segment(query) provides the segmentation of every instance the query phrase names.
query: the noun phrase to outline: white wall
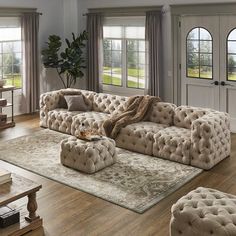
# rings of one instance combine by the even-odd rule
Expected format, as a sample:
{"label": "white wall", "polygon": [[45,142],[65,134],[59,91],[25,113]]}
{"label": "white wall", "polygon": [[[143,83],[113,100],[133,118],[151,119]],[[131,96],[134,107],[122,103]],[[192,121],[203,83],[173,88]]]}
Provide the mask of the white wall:
{"label": "white wall", "polygon": [[[173,70],[172,60],[173,56],[172,53],[171,30],[171,15],[169,9],[169,5],[176,4],[195,4],[218,3],[222,3],[225,1],[219,0],[187,0],[189,1],[183,0],[144,0],[146,1],[140,0],[105,0],[78,0],[78,29],[79,31],[83,30],[86,26],[86,17],[82,15],[88,11],[88,9],[97,8],[129,7],[148,6],[159,6],[164,5],[163,25],[164,27],[163,32],[164,42],[164,76],[162,86],[163,93],[162,94],[162,99],[166,101],[173,102],[174,100],[174,93]],[[235,0],[229,0],[226,2],[235,2]],[[82,87],[85,84],[81,84]]]}

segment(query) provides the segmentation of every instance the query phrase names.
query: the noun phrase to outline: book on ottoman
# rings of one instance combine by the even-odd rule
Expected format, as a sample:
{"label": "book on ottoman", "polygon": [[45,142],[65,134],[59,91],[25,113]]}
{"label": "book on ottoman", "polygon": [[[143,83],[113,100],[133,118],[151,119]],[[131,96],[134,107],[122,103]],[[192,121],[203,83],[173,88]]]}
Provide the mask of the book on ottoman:
{"label": "book on ottoman", "polygon": [[19,211],[15,211],[17,210],[11,208],[8,206],[2,206],[4,207],[0,207],[0,228],[4,228],[9,226],[11,225],[19,222],[20,216]]}
{"label": "book on ottoman", "polygon": [[0,169],[0,185],[8,182],[11,182],[12,178],[11,177],[11,173],[8,171],[4,169]]}
{"label": "book on ottoman", "polygon": [[7,115],[2,113],[0,113],[0,125],[6,124],[7,120]]}
{"label": "book on ottoman", "polygon": [[0,106],[3,107],[7,105],[7,100],[4,98],[0,98]]}

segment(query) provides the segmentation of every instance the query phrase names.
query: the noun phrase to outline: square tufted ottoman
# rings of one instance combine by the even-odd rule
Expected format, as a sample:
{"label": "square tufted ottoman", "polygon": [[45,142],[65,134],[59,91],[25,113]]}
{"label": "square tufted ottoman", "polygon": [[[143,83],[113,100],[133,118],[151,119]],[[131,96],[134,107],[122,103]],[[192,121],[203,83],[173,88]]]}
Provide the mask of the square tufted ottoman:
{"label": "square tufted ottoman", "polygon": [[170,236],[206,236],[210,235],[219,236],[236,236],[236,196],[221,192],[217,190],[207,188],[199,187],[177,201],[177,203],[173,205],[171,210],[172,214],[170,225]]}
{"label": "square tufted ottoman", "polygon": [[115,141],[107,137],[103,137],[103,139],[96,141],[86,141],[72,137],[71,137],[66,139],[61,142],[61,146],[60,155],[61,163],[66,166],[83,172],[90,173],[95,173],[95,172],[113,164],[116,162],[117,155],[115,145]]}

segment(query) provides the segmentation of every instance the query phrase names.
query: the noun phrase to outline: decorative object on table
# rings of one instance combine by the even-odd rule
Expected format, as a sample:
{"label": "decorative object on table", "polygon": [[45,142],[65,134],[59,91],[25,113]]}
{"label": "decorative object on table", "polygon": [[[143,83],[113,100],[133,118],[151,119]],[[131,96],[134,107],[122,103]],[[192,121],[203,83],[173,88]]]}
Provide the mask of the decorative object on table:
{"label": "decorative object on table", "polygon": [[0,126],[3,125],[5,125],[7,122],[7,115],[3,113],[0,113]]}
{"label": "decorative object on table", "polygon": [[1,88],[5,85],[6,81],[7,80],[0,79],[0,88]]}
{"label": "decorative object on table", "polygon": [[0,98],[0,106],[3,107],[7,105],[7,100],[4,98]]}
{"label": "decorative object on table", "polygon": [[91,175],[85,174],[63,166],[58,160],[61,141],[72,136],[47,129],[38,131],[33,134],[11,140],[4,141],[0,142],[0,159],[41,175],[48,178],[101,198],[105,200],[139,213],[142,213],[181,187],[202,172],[202,170],[194,167],[155,157],[128,151],[123,149],[117,148],[117,162],[109,167],[103,169]]}
{"label": "decorative object on table", "polygon": [[80,139],[86,140],[89,141],[94,141],[103,139],[103,137],[100,132],[96,129],[86,128],[84,123],[81,123],[80,131],[76,137]]}
{"label": "decorative object on table", "polygon": [[3,206],[1,207],[0,208],[0,228],[5,228],[9,226],[19,222],[20,218],[20,212],[8,206]]}
{"label": "decorative object on table", "polygon": [[13,181],[12,180],[11,176],[11,172],[8,171],[4,169],[0,169],[0,185],[6,183]]}
{"label": "decorative object on table", "polygon": [[76,83],[77,78],[81,78],[84,76],[83,69],[86,69],[84,54],[84,50],[88,36],[86,31],[84,31],[76,37],[72,32],[72,41],[65,39],[66,45],[67,46],[62,52],[62,45],[61,38],[56,35],[50,35],[47,44],[47,48],[42,50],[42,57],[43,63],[46,68],[55,68],[65,88],[69,88]]}

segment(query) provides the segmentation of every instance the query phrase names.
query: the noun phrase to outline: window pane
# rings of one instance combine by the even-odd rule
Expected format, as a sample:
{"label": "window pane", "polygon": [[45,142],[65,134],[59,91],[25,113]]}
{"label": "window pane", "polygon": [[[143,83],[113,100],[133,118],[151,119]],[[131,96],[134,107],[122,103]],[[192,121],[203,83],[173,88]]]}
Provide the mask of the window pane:
{"label": "window pane", "polygon": [[111,67],[111,59],[112,55],[111,57],[111,51],[104,51],[104,56],[103,54],[104,58],[104,62],[103,60],[104,66],[105,67]]}
{"label": "window pane", "polygon": [[13,42],[13,51],[16,52],[21,52],[21,43],[22,45],[21,41],[17,41],[19,42]]}
{"label": "window pane", "polygon": [[122,84],[121,76],[120,78],[119,75],[113,74],[112,77],[112,85],[121,86]]}
{"label": "window pane", "polygon": [[140,88],[144,89],[145,87],[145,77],[140,77],[139,80],[139,88]]}
{"label": "window pane", "polygon": [[22,54],[20,53],[14,53],[12,54],[13,60],[13,64],[21,64],[22,56]]}
{"label": "window pane", "polygon": [[112,74],[119,74],[121,77],[122,68],[120,67],[113,67],[112,70]]}
{"label": "window pane", "polygon": [[211,53],[212,51],[212,42],[210,41],[201,41],[200,44],[200,52],[202,52]]}
{"label": "window pane", "polygon": [[236,55],[228,55],[228,67],[236,67]]}
{"label": "window pane", "polygon": [[234,67],[229,67],[228,70],[228,80],[231,80],[236,81],[236,68],[235,67],[233,68]]}
{"label": "window pane", "polygon": [[133,39],[131,38],[136,39],[145,39],[145,27],[125,27],[125,37],[128,38]]}
{"label": "window pane", "polygon": [[199,41],[188,41],[187,44],[187,51],[190,52],[199,52]]}
{"label": "window pane", "polygon": [[122,65],[121,60],[121,51],[112,51],[112,67],[121,67],[121,63]]}
{"label": "window pane", "polygon": [[21,72],[21,66],[19,65],[13,65],[13,74],[20,74]]}
{"label": "window pane", "polygon": [[211,40],[211,35],[210,34],[206,29],[200,28],[200,40]]}
{"label": "window pane", "polygon": [[3,54],[3,66],[11,66],[13,62],[13,61],[12,58],[13,60],[13,55],[11,54]]}
{"label": "window pane", "polygon": [[138,51],[138,40],[127,40],[127,50],[130,51]]}
{"label": "window pane", "polygon": [[188,53],[187,56],[187,64],[190,65],[195,65],[195,66],[199,65],[199,54],[197,53]]}
{"label": "window pane", "polygon": [[21,28],[0,28],[0,41],[14,41],[21,40]]}
{"label": "window pane", "polygon": [[228,40],[236,40],[236,29],[232,30],[228,37]]}
{"label": "window pane", "polygon": [[138,54],[139,53],[130,51],[128,52],[127,53],[127,63],[130,65],[134,67],[136,67],[136,66],[138,62]]}
{"label": "window pane", "polygon": [[192,30],[191,31],[188,35],[187,39],[189,40],[190,39],[199,39],[199,28],[195,28]]}
{"label": "window pane", "polygon": [[10,78],[3,78],[6,79],[6,85],[13,85],[13,81],[12,77],[8,77]]}
{"label": "window pane", "polygon": [[13,85],[17,88],[21,88],[22,86],[22,77],[19,73],[18,75],[14,75]]}
{"label": "window pane", "polygon": [[103,41],[103,49],[106,50],[111,50],[111,40],[105,39]]}
{"label": "window pane", "polygon": [[104,38],[122,38],[122,27],[120,26],[104,26],[103,29],[103,34]]}
{"label": "window pane", "polygon": [[203,65],[211,66],[212,64],[212,54],[200,54],[200,64]]}
{"label": "window pane", "polygon": [[121,50],[121,40],[112,40],[112,50]]}
{"label": "window pane", "polygon": [[12,52],[13,48],[13,43],[11,42],[5,42],[7,43],[3,43],[3,53],[7,53]]}
{"label": "window pane", "polygon": [[233,42],[229,41],[228,44],[228,53],[236,53],[236,42]]}
{"label": "window pane", "polygon": [[127,87],[132,88],[138,88],[138,78],[132,77],[134,78],[128,77],[127,86]]}
{"label": "window pane", "polygon": [[201,66],[200,69],[200,77],[203,78],[210,78],[211,80],[212,76],[212,67],[205,66]]}
{"label": "window pane", "polygon": [[12,66],[7,66],[9,67],[3,67],[3,71],[4,77],[10,75],[8,74],[12,74]]}
{"label": "window pane", "polygon": [[104,73],[103,76],[103,83],[106,84],[111,84],[112,83],[112,79],[111,74],[108,73]]}
{"label": "window pane", "polygon": [[145,53],[141,52],[139,54],[139,64],[145,64]]}
{"label": "window pane", "polygon": [[147,66],[143,65],[139,65],[139,76],[145,77],[145,67]]}
{"label": "window pane", "polygon": [[137,50],[145,52],[145,41],[139,41],[139,49]]}
{"label": "window pane", "polygon": [[199,66],[194,66],[190,65],[192,66],[189,65],[187,69],[187,76],[190,77],[199,78]]}

